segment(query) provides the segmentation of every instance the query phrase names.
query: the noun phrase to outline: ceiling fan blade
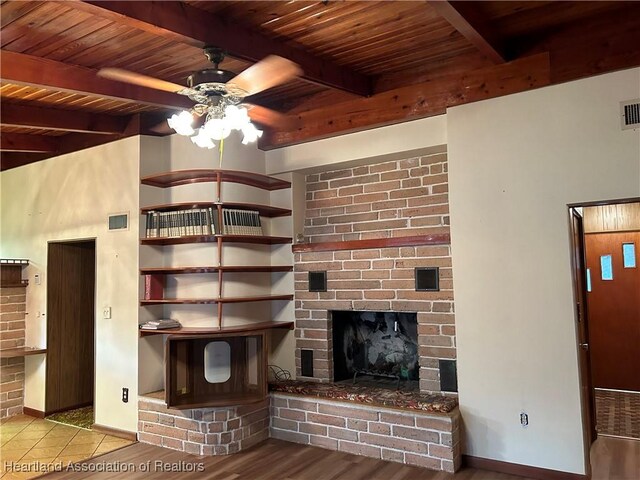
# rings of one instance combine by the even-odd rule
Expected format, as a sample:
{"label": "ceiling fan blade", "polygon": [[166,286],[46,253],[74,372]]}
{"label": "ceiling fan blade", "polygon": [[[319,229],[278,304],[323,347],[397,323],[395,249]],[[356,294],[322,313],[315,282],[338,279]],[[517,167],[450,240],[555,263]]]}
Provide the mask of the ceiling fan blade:
{"label": "ceiling fan blade", "polygon": [[248,114],[251,120],[262,125],[282,129],[293,129],[298,125],[299,121],[297,116],[289,115],[264,107],[257,105],[244,103],[242,104],[248,108]]}
{"label": "ceiling fan blade", "polygon": [[128,83],[144,87],[175,93],[186,88],[184,86],[152,77],[118,68],[103,68],[98,71],[97,75],[107,79]]}
{"label": "ceiling fan blade", "polygon": [[284,58],[278,56],[270,55],[243,71],[227,83],[242,89],[252,95],[272,87],[286,82],[302,74],[301,68],[293,62]]}

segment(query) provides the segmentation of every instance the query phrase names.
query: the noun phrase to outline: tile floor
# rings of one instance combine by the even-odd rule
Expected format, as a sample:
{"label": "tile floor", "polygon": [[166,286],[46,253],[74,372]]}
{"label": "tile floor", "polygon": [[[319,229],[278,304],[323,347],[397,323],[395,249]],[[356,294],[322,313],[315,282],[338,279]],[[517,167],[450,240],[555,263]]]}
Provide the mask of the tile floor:
{"label": "tile floor", "polygon": [[[0,478],[7,480],[33,478],[45,473],[47,465],[65,468],[69,462],[75,462],[117,449],[134,442],[115,437],[24,415],[21,415],[2,420],[0,427]],[[40,469],[40,471],[23,472],[11,471],[11,462],[15,462],[33,469]]]}
{"label": "tile floor", "polygon": [[640,439],[640,392],[619,391],[613,390],[595,389],[596,413],[597,431],[601,434],[629,438]]}

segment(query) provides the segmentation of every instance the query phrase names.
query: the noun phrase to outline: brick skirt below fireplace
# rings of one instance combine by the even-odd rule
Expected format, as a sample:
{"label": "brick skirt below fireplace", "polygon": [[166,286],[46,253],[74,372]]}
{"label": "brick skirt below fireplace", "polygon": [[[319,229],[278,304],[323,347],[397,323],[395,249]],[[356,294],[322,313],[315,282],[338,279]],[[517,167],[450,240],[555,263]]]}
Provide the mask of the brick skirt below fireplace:
{"label": "brick skirt below fireplace", "polygon": [[448,413],[427,413],[419,410],[390,408],[271,391],[271,420],[270,437],[297,443],[308,444],[334,450],[433,469],[454,472],[460,468],[461,459],[459,417],[458,407]]}
{"label": "brick skirt below fireplace", "polygon": [[427,411],[417,404],[412,408],[396,408],[331,398],[271,391],[268,398],[256,404],[234,407],[205,408],[181,410],[167,408],[161,394],[139,397],[138,441],[199,455],[227,455],[244,450],[270,437],[292,442],[313,445],[334,450],[433,469],[454,472],[459,469],[461,460],[460,445],[459,411],[453,398],[448,402],[434,402],[441,411]]}

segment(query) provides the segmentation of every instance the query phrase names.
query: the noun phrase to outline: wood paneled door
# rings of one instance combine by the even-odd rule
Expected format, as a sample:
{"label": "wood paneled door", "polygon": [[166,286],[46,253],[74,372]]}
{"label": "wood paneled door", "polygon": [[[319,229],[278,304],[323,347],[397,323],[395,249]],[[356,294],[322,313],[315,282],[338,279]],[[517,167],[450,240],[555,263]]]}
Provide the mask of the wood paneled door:
{"label": "wood paneled door", "polygon": [[594,387],[635,391],[640,391],[640,277],[640,268],[638,252],[640,248],[640,232],[593,233],[585,235],[587,266],[590,283],[587,296],[589,315],[589,331]]}
{"label": "wood paneled door", "polygon": [[94,396],[94,333],[95,311],[95,240],[73,242],[49,243],[48,250],[47,283],[47,347],[45,409],[46,414],[92,404]]}
{"label": "wood paneled door", "polygon": [[[573,207],[570,211],[571,223],[571,231],[572,261],[574,280],[574,295],[576,312],[580,381],[583,410],[583,419],[586,449],[597,439],[594,393],[592,379],[592,371],[589,350],[589,342],[588,313],[586,297],[587,293],[587,286],[585,258],[583,218]],[[587,454],[587,465],[589,465]]]}

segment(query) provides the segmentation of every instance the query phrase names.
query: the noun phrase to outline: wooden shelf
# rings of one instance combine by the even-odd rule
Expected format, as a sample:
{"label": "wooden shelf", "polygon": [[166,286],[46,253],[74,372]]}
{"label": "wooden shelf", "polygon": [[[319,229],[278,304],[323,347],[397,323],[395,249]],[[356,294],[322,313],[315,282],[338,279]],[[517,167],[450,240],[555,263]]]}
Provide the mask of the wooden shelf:
{"label": "wooden shelf", "polygon": [[141,213],[145,214],[152,211],[157,211],[161,212],[192,209],[203,208],[216,208],[221,205],[224,208],[259,211],[261,216],[272,218],[286,216],[291,216],[292,210],[266,205],[249,203],[225,202],[221,203],[211,202],[184,202],[182,203],[159,204],[141,208]]}
{"label": "wooden shelf", "polygon": [[219,238],[226,243],[236,243],[265,244],[270,245],[292,243],[292,237],[265,236],[251,235],[234,235],[225,234],[221,235],[189,235],[177,237],[159,237],[141,238],[141,245],[171,245],[180,244],[203,243],[214,243]]}
{"label": "wooden shelf", "polygon": [[289,294],[287,295],[266,295],[260,296],[238,297],[208,298],[210,299],[183,299],[179,298],[159,299],[149,299],[141,300],[140,303],[142,306],[147,305],[172,304],[216,304],[241,303],[280,300],[292,300],[294,296]]}
{"label": "wooden shelf", "polygon": [[141,275],[171,274],[175,275],[180,274],[191,274],[214,273],[220,271],[229,273],[248,272],[263,273],[288,272],[293,271],[293,266],[192,266],[190,267],[163,267],[145,268],[140,270]]}
{"label": "wooden shelf", "polygon": [[140,330],[140,336],[159,335],[173,335],[196,336],[206,336],[227,335],[237,333],[242,333],[272,329],[284,329],[293,330],[294,326],[294,322],[280,322],[270,321],[268,322],[259,322],[247,325],[231,326],[225,326],[220,328],[202,327],[182,327],[173,329],[159,330]]}
{"label": "wooden shelf", "polygon": [[288,188],[291,186],[290,182],[282,180],[277,178],[250,172],[226,170],[214,169],[189,169],[162,173],[148,176],[141,178],[141,184],[165,188],[194,183],[213,182],[227,182],[247,185],[271,191]]}
{"label": "wooden shelf", "polygon": [[32,355],[45,354],[47,350],[43,348],[25,347],[5,349],[0,350],[0,358],[14,358],[28,356]]}
{"label": "wooden shelf", "polygon": [[344,241],[312,243],[303,243],[292,245],[292,251],[296,253],[301,252],[332,251],[380,248],[414,246],[437,245],[450,245],[450,234],[446,233],[426,235],[375,239]]}

